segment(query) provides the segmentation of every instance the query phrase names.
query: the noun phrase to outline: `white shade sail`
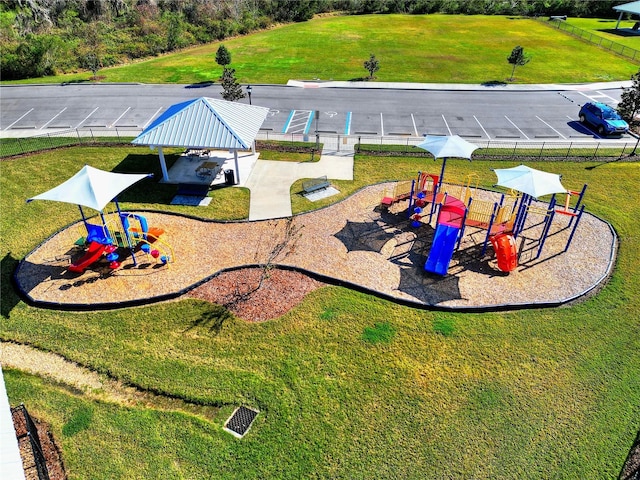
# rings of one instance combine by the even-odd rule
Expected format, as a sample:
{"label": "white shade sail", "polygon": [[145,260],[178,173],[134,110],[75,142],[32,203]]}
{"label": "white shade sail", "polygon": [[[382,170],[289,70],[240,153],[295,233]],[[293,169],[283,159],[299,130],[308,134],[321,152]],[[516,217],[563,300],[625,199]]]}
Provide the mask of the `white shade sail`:
{"label": "white shade sail", "polygon": [[56,187],[46,192],[28,199],[27,203],[36,200],[48,200],[69,203],[88,207],[100,211],[121,192],[137,182],[153,174],[128,174],[108,172],[86,165],[69,179]]}
{"label": "white shade sail", "polygon": [[535,198],[554,193],[564,193],[568,190],[561,184],[560,175],[537,170],[524,165],[520,165],[509,169],[498,169],[494,170],[498,178],[497,185],[528,194]]}
{"label": "white shade sail", "polygon": [[423,149],[434,155],[435,159],[442,158],[448,158],[452,157],[457,158],[463,158],[470,159],[473,152],[479,147],[469,142],[457,135],[449,136],[431,136],[427,135],[422,143],[421,143],[416,146]]}

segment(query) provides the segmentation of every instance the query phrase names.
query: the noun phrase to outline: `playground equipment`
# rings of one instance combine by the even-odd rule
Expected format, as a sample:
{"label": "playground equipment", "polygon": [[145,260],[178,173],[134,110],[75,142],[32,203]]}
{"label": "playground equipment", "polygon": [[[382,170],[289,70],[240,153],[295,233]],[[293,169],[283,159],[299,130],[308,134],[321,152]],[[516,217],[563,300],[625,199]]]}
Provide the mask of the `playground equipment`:
{"label": "playground equipment", "polygon": [[[118,211],[100,214],[102,225],[93,224],[83,218],[83,222],[80,226],[80,233],[81,237],[75,244],[87,245],[87,250],[81,258],[69,266],[69,270],[80,274],[104,255],[111,269],[118,269],[121,264],[120,260],[122,252],[118,253],[118,249],[129,249],[134,265],[137,265],[137,252],[149,253],[155,259],[163,264],[171,263],[174,259],[173,249],[168,243],[161,240],[160,236],[165,232],[161,229],[156,227],[149,227],[147,220],[144,216],[126,212]],[[153,244],[153,249],[149,247]]]}
{"label": "playground equipment", "polygon": [[[408,214],[412,226],[417,228],[426,223],[430,224],[437,212],[434,237],[424,270],[445,276],[453,254],[459,246],[467,226],[486,231],[481,254],[485,255],[489,243],[494,249],[500,270],[507,272],[514,270],[518,265],[517,237],[523,232],[528,213],[535,212],[543,217],[541,234],[537,241],[538,247],[535,259],[540,257],[556,214],[566,215],[572,217],[567,228],[573,227],[568,238],[564,251],[568,250],[584,210],[583,200],[587,184],[580,191],[566,190],[559,182],[559,176],[521,166],[501,171],[511,175],[502,182],[511,184],[512,188],[508,194],[502,194],[498,202],[474,199],[478,186],[477,176],[471,174],[465,183],[441,182],[443,177],[420,171],[416,180],[411,181],[407,195],[408,182],[398,182],[395,186],[393,193],[386,192],[380,204],[386,207],[403,200],[408,200]],[[531,192],[542,196],[550,194],[555,188],[566,194],[564,205],[558,205],[554,193],[547,206],[533,205],[534,196],[526,192]]]}
{"label": "playground equipment", "polygon": [[[425,267],[430,272],[445,275],[454,251],[458,248],[467,226],[486,230],[487,234],[483,245],[482,256],[486,253],[487,246],[493,237],[499,234],[506,234],[512,230],[515,217],[515,207],[518,201],[517,197],[502,195],[499,202],[493,202],[474,200],[478,185],[478,176],[470,175],[465,183],[442,183],[439,176],[419,171],[418,177],[412,185],[409,210],[413,227],[421,226],[425,205],[430,204],[428,224],[437,210],[438,212],[434,240]],[[500,262],[499,267],[512,264],[505,262]],[[509,266],[510,270],[516,268]]]}
{"label": "playground equipment", "polygon": [[[132,185],[153,175],[151,174],[127,174],[108,172],[87,165],[66,181],[50,190],[27,200],[29,202],[36,200],[47,200],[64,202],[78,205],[83,222],[82,240],[74,242],[79,245],[86,245],[87,249],[82,257],[69,267],[69,271],[82,272],[105,254],[109,263],[110,268],[115,269],[120,266],[120,255],[115,250],[126,247],[130,250],[134,265],[137,265],[135,249],[142,240],[147,241],[152,237],[156,240],[161,233],[159,229],[152,231],[148,227],[145,217],[121,212],[116,197],[120,193]],[[91,208],[99,212],[102,225],[93,224],[88,221],[83,210],[83,206]],[[104,209],[112,200],[117,211],[106,215]],[[171,249],[171,256],[167,253],[163,257],[167,263],[172,260],[173,253]],[[131,225],[132,220],[136,222],[136,226]]]}
{"label": "playground equipment", "polygon": [[427,271],[441,275],[446,275],[451,259],[461,236],[462,229],[467,210],[463,202],[456,198],[445,194],[445,198],[440,206],[433,243],[427,260],[424,267]]}

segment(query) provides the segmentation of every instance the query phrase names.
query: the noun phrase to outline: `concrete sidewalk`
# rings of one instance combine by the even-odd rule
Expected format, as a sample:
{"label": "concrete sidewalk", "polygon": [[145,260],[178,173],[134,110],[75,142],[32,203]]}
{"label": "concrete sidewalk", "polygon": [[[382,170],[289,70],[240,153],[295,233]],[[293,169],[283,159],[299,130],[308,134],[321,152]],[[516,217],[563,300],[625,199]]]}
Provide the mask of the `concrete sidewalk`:
{"label": "concrete sidewalk", "polygon": [[258,160],[252,170],[244,186],[251,190],[249,220],[259,220],[288,217],[292,215],[290,192],[291,185],[296,181],[303,178],[314,178],[326,175],[329,180],[353,180],[354,153],[352,149],[344,149],[340,151],[324,147],[319,162],[309,163],[299,163],[280,161]]}

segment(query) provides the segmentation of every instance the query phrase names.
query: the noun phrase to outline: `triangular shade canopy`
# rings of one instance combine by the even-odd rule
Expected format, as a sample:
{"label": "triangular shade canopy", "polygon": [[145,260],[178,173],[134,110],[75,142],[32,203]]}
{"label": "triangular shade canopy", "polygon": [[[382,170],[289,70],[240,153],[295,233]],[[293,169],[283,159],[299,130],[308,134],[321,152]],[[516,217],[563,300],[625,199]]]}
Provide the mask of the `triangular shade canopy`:
{"label": "triangular shade canopy", "polygon": [[470,159],[473,152],[479,147],[469,142],[457,135],[449,136],[431,136],[427,135],[422,143],[421,143],[416,146],[423,149],[434,155],[435,159],[442,158],[448,158],[452,157],[457,158],[463,158]]}
{"label": "triangular shade canopy", "polygon": [[72,177],[58,186],[48,191],[27,200],[27,202],[35,200],[47,200],[64,202],[88,207],[100,211],[121,192],[137,182],[153,174],[128,174],[108,172],[86,165]]}
{"label": "triangular shade canopy", "polygon": [[269,111],[266,107],[256,106],[204,97],[201,97],[173,105],[149,125],[132,143],[139,145],[231,149],[250,149],[253,142]]}
{"label": "triangular shade canopy", "polygon": [[494,170],[498,178],[497,185],[501,186],[525,193],[535,198],[554,193],[563,193],[567,191],[561,183],[560,179],[560,175],[537,170],[524,165],[520,165],[509,169],[498,169]]}

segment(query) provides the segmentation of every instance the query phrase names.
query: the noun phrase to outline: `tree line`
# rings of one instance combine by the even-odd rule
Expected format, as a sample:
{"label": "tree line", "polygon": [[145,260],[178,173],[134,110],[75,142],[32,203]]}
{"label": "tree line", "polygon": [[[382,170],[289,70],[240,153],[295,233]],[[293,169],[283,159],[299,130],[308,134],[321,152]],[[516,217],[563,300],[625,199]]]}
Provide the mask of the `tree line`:
{"label": "tree line", "polygon": [[615,16],[611,6],[624,2],[616,1],[565,0],[289,0],[65,0],[3,0],[0,5],[0,78],[4,80],[24,79],[86,70],[96,72],[102,68],[178,50],[190,46],[212,42],[265,29],[276,24],[306,21],[320,13],[341,12],[348,14],[384,14],[395,13],[418,14],[442,13],[450,14],[549,15],[589,16],[607,18]]}

